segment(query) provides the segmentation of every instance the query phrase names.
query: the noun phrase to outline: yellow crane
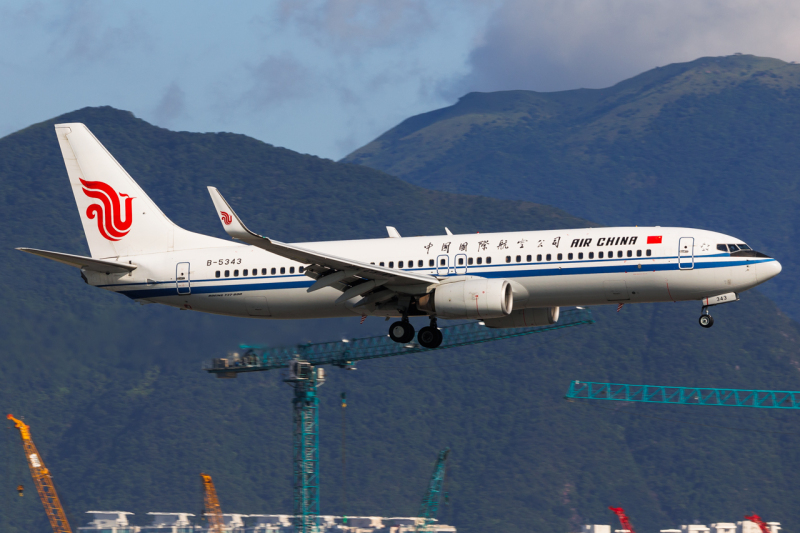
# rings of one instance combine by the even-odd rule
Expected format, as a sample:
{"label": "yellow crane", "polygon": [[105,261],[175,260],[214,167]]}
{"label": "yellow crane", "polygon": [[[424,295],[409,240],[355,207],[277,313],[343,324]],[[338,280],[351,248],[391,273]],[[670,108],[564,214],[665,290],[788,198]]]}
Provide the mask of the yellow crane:
{"label": "yellow crane", "polygon": [[223,533],[224,529],[224,521],[222,515],[221,508],[213,481],[211,476],[201,473],[201,476],[204,488],[204,506],[205,514],[209,523],[209,533]]}
{"label": "yellow crane", "polygon": [[54,486],[52,478],[31,438],[30,427],[20,420],[16,419],[12,414],[8,414],[7,418],[15,423],[15,426],[20,432],[24,449],[33,480],[43,504],[54,533],[72,533]]}

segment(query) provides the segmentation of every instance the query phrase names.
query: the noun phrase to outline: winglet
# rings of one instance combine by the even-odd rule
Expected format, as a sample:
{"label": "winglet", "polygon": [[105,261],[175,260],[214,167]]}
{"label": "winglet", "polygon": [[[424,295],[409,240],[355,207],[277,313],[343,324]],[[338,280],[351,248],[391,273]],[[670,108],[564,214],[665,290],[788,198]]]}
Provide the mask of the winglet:
{"label": "winglet", "polygon": [[247,242],[256,239],[268,239],[252,232],[248,229],[215,187],[207,186],[208,190],[221,221],[224,229],[232,238]]}
{"label": "winglet", "polygon": [[401,236],[396,228],[392,226],[386,226],[387,231],[390,238],[401,238]]}

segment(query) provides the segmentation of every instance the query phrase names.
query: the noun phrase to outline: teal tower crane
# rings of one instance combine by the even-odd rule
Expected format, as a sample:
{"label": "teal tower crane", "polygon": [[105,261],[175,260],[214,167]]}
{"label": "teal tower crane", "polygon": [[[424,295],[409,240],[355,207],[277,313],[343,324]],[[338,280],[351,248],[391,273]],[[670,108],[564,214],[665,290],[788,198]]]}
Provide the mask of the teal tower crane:
{"label": "teal tower crane", "polygon": [[419,518],[423,519],[422,527],[418,531],[430,531],[436,518],[441,498],[446,472],[446,463],[449,453],[449,448],[445,448],[439,452],[428,487],[423,498],[420,508],[419,514]]}

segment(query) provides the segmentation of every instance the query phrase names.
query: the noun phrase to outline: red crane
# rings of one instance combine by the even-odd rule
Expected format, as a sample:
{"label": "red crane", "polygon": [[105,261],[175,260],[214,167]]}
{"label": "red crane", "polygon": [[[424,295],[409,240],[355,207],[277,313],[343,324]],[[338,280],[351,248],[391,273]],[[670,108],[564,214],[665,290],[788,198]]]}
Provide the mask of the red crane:
{"label": "red crane", "polygon": [[745,519],[755,523],[760,527],[762,533],[771,533],[771,532],[768,526],[758,515],[754,514],[753,515],[744,517]]}
{"label": "red crane", "polygon": [[610,507],[608,508],[617,515],[620,521],[623,531],[627,531],[630,533],[635,533],[633,528],[628,517],[625,513],[624,509],[620,508]]}

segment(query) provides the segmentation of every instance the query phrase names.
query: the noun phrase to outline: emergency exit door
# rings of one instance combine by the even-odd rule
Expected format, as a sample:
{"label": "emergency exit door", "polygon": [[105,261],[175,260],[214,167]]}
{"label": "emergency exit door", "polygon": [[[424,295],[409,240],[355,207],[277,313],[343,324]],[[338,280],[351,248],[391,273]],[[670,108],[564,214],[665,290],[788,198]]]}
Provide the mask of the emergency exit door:
{"label": "emergency exit door", "polygon": [[190,263],[186,262],[178,263],[176,267],[176,286],[178,294],[191,294],[190,277]]}
{"label": "emergency exit door", "polygon": [[679,241],[678,261],[679,269],[686,270],[693,269],[694,263],[693,251],[694,243],[694,238],[688,237],[682,237]]}

